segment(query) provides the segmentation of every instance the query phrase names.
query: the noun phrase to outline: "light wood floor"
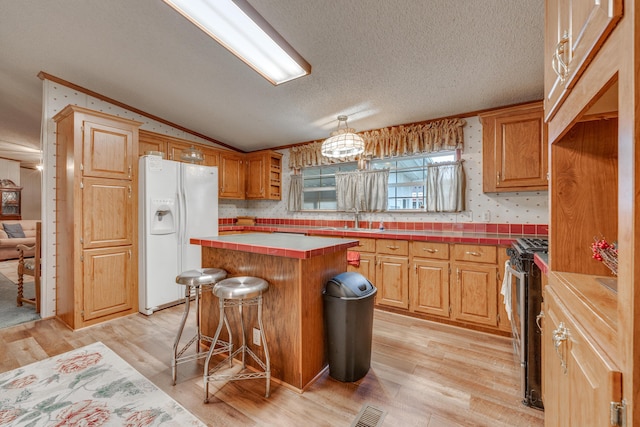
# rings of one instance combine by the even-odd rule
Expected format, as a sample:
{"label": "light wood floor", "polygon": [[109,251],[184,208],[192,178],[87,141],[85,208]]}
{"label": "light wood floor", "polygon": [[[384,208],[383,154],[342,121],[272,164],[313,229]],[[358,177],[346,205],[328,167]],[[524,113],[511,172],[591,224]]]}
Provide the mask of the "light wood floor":
{"label": "light wood floor", "polygon": [[509,339],[433,323],[384,312],[375,312],[372,358],[372,366],[367,376],[356,383],[341,383],[324,374],[303,395],[272,382],[271,398],[264,399],[264,380],[249,380],[229,383],[220,388],[213,387],[209,404],[203,404],[202,365],[193,363],[180,366],[177,386],[171,386],[169,361],[173,337],[183,309],[179,306],[158,312],[149,317],[138,314],[75,332],[69,330],[55,319],[42,320],[0,330],[0,373],[101,340],[145,376],[206,423],[213,426],[350,426],[364,403],[368,403],[387,412],[383,425],[390,426],[543,426],[543,412],[522,406],[518,394],[518,373]]}

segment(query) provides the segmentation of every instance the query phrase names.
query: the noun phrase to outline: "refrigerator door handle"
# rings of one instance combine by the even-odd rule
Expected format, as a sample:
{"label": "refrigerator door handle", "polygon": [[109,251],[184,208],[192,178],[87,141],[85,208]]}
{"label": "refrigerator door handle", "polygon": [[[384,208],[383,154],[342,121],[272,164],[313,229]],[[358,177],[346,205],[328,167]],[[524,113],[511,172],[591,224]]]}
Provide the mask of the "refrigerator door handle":
{"label": "refrigerator door handle", "polygon": [[182,233],[181,242],[186,245],[190,243],[186,240],[188,237],[187,233],[188,221],[188,214],[187,209],[188,203],[187,196],[187,192],[184,187],[184,181],[183,181],[181,190],[182,200],[182,210],[183,214],[182,219],[183,217],[182,224]]}

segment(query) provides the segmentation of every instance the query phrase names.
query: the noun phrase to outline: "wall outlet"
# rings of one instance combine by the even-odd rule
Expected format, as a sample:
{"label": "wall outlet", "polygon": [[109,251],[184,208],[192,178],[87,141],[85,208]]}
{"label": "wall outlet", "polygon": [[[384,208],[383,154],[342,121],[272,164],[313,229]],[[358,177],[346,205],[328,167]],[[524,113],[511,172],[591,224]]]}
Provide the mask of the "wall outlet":
{"label": "wall outlet", "polygon": [[485,222],[490,222],[491,220],[491,212],[489,211],[484,211],[482,215],[482,221]]}
{"label": "wall outlet", "polygon": [[256,328],[253,328],[253,344],[259,346],[261,346],[261,339],[260,330]]}

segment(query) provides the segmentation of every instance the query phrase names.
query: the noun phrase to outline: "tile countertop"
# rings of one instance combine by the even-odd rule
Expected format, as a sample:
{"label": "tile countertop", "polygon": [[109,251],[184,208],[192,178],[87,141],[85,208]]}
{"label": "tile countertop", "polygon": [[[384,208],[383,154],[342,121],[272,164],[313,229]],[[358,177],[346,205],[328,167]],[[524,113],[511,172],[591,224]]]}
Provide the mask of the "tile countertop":
{"label": "tile countertop", "polygon": [[548,274],[549,270],[548,264],[549,264],[548,258],[548,254],[546,253],[538,253],[534,254],[534,262],[540,269],[543,274]]}
{"label": "tile countertop", "polygon": [[350,240],[333,237],[317,237],[286,233],[264,233],[257,232],[197,238],[190,239],[190,243],[208,247],[235,250],[246,252],[300,259],[306,259],[343,250],[358,245],[358,239]]}
{"label": "tile countertop", "polygon": [[221,225],[218,231],[245,231],[275,233],[295,233],[347,238],[368,238],[402,240],[476,244],[499,245],[509,246],[519,237],[531,237],[531,235],[517,234],[502,234],[478,232],[456,231],[421,231],[386,229],[382,231],[375,229],[346,229],[334,227],[304,227],[298,226],[276,225],[232,226]]}

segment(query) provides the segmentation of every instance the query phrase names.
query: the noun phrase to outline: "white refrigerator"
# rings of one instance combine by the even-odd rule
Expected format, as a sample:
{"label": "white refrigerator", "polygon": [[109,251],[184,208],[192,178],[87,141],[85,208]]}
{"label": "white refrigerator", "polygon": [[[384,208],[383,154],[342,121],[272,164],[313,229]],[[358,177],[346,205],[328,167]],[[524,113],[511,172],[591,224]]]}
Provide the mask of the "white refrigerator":
{"label": "white refrigerator", "polygon": [[191,237],[199,237],[218,236],[218,168],[165,160],[158,156],[146,155],[139,158],[139,312],[149,315],[155,311],[183,301],[185,288],[175,282],[176,276],[184,271],[201,267],[201,246],[189,244]]}

